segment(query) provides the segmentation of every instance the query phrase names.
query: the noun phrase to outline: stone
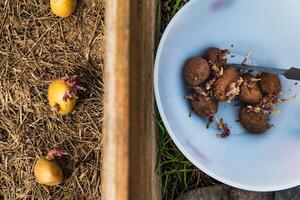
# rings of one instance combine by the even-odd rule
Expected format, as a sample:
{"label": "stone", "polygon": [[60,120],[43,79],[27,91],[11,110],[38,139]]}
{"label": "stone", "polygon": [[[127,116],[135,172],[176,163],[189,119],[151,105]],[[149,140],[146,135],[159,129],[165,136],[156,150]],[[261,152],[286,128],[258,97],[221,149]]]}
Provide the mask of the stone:
{"label": "stone", "polygon": [[[177,198],[177,200],[274,200],[274,193],[272,192],[254,192],[242,190],[225,185],[216,185],[218,186],[213,186],[195,189],[188,192],[184,194]],[[277,199],[280,200],[284,200],[282,199]]]}
{"label": "stone", "polygon": [[222,185],[217,185],[219,186],[212,186],[201,188],[195,189],[188,192],[178,197],[177,200],[221,200],[222,194],[222,189],[223,189]]}
{"label": "stone", "polygon": [[299,200],[300,198],[300,186],[295,187],[290,189],[279,191],[278,190],[275,194],[275,196],[274,200]]}
{"label": "stone", "polygon": [[234,188],[235,189],[232,189],[230,193],[231,199],[232,200],[273,200],[274,196],[274,193],[272,192],[254,192],[242,190]]}

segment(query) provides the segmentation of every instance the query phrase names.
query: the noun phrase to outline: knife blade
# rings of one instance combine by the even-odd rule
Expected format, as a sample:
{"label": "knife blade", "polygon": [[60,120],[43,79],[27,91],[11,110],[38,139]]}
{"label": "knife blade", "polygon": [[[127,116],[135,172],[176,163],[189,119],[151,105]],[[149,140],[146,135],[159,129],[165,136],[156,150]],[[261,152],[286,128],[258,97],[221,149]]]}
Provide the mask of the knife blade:
{"label": "knife blade", "polygon": [[298,68],[292,67],[289,69],[285,69],[277,68],[262,66],[253,65],[239,64],[226,64],[231,67],[243,69],[256,71],[272,73],[275,74],[282,75],[288,79],[296,80],[300,80],[300,69]]}

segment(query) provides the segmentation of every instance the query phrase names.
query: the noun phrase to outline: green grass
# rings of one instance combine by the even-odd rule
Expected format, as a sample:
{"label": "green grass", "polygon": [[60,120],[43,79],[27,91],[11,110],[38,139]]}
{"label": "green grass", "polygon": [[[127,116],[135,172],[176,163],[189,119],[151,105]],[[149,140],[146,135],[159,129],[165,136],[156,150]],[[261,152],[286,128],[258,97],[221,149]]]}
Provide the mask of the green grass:
{"label": "green grass", "polygon": [[[173,200],[181,194],[195,188],[213,185],[219,183],[206,175],[202,172],[186,159],[182,153],[180,152],[171,139],[164,125],[157,112],[158,117],[156,121],[159,128],[159,145],[157,168],[161,174],[162,188],[162,194],[164,200]],[[162,33],[171,19],[176,13],[188,0],[161,0],[162,10],[162,14],[161,31]]]}
{"label": "green grass", "polygon": [[171,139],[165,128],[161,119],[159,119],[156,121],[159,128],[159,146],[157,168],[161,172],[162,187],[162,191],[163,199],[174,199],[181,194],[190,190],[196,188],[203,186],[207,186],[216,184],[217,182],[203,173],[198,169],[184,157],[184,155],[180,152]]}
{"label": "green grass", "polygon": [[172,15],[174,16],[178,10],[182,7],[185,2],[181,0],[175,0],[174,7],[173,5]]}
{"label": "green grass", "polygon": [[161,25],[162,30],[164,30],[171,19],[177,12],[188,0],[161,0],[161,13],[162,21]]}

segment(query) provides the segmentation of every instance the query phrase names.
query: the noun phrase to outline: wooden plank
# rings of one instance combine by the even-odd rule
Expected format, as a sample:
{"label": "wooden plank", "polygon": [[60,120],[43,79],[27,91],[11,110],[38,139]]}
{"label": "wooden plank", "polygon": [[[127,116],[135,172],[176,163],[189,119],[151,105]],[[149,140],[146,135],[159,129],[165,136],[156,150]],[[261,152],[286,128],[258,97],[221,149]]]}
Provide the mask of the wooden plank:
{"label": "wooden plank", "polygon": [[102,189],[103,199],[110,200],[124,200],[128,199],[139,200],[155,200],[160,199],[160,189],[159,179],[155,171],[155,167],[157,154],[156,147],[156,134],[154,117],[153,72],[153,67],[155,47],[156,7],[156,0],[149,0],[145,1],[137,0],[126,1],[122,0],[106,0],[106,53],[105,70],[104,135],[104,155]]}
{"label": "wooden plank", "polygon": [[131,10],[130,59],[130,93],[130,146],[129,150],[130,154],[129,175],[129,198],[136,200],[154,200],[161,199],[160,194],[159,180],[160,180],[155,171],[157,152],[157,140],[155,127],[154,110],[153,81],[153,72],[156,32],[156,28],[157,0],[131,0]]}
{"label": "wooden plank", "polygon": [[104,75],[105,94],[104,103],[104,124],[103,128],[104,136],[103,154],[104,154],[102,178],[102,191],[103,199],[108,200],[124,200],[128,199],[128,168],[129,160],[128,156],[129,132],[129,29],[130,31],[129,22],[129,1],[119,0],[106,0],[106,51]]}

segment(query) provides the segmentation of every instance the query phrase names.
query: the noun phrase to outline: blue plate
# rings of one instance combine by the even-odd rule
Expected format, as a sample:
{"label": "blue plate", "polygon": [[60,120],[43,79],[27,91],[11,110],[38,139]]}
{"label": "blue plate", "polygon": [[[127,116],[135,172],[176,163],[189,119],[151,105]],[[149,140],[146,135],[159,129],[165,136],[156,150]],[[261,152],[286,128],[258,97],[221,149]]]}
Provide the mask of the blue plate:
{"label": "blue plate", "polygon": [[[209,47],[214,46],[221,48],[229,48],[234,54],[245,55],[251,50],[253,53],[251,57],[252,61],[260,65],[279,67],[300,66],[300,1],[292,0],[253,0],[249,1],[227,0],[191,0],[173,18],[162,37],[156,57],[154,75],[155,95],[161,116],[170,135],[177,146],[188,159],[200,169],[217,180],[239,188],[257,191],[271,191],[289,188],[300,184],[300,98],[296,98],[278,106],[282,113],[272,117],[271,121],[275,126],[262,135],[254,135],[246,132],[236,121],[238,117],[238,107],[234,106],[235,102],[229,104],[225,102],[220,104],[217,116],[224,119],[229,124],[232,133],[229,137],[221,139],[217,137],[218,130],[214,127],[206,130],[206,120],[194,114],[190,118],[188,114],[190,109],[189,103],[183,98],[187,92],[182,76],[183,63],[190,57],[198,56]],[[281,77],[281,81],[284,94],[289,96],[299,93],[300,84],[295,85],[296,81],[287,80]]]}

